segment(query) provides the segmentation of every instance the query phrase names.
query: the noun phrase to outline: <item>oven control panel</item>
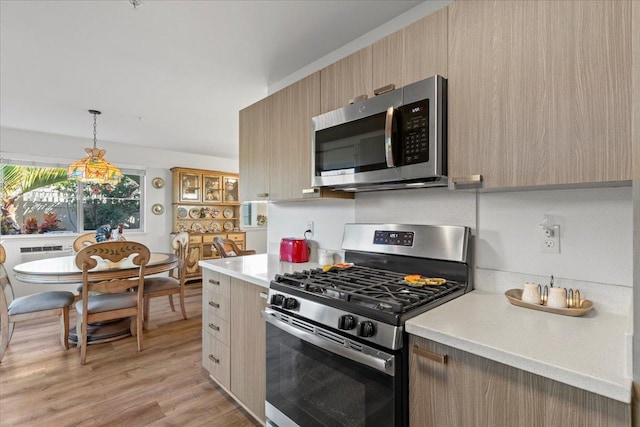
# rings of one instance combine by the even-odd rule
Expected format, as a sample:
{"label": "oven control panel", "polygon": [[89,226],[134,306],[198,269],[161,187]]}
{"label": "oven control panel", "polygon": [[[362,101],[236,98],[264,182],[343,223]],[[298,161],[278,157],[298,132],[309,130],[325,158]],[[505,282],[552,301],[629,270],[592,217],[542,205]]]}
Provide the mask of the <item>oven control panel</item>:
{"label": "oven control panel", "polygon": [[407,246],[413,246],[414,240],[414,232],[393,231],[379,230],[375,230],[373,244],[382,245]]}

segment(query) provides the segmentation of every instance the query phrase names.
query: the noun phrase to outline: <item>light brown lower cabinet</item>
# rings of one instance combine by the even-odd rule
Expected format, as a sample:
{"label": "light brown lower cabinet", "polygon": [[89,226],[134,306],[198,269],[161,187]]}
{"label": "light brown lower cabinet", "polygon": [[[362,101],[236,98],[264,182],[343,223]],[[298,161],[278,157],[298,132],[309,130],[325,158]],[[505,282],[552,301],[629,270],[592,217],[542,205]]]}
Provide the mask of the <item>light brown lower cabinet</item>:
{"label": "light brown lower cabinet", "polygon": [[255,418],[264,423],[266,418],[264,405],[266,393],[265,372],[265,325],[260,313],[267,304],[266,288],[203,268],[202,325],[203,329],[202,364],[213,380],[217,383]]}
{"label": "light brown lower cabinet", "polygon": [[[410,336],[409,380],[410,426],[475,426],[479,427],[544,426],[631,426],[631,409],[630,405],[552,380],[444,345],[415,336]],[[446,363],[441,359],[446,355]]]}

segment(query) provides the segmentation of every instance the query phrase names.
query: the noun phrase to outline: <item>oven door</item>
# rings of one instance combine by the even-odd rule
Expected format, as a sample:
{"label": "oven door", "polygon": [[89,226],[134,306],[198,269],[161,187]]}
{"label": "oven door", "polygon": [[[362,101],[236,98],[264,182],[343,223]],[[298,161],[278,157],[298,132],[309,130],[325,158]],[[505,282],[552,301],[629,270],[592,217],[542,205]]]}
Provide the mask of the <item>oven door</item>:
{"label": "oven door", "polygon": [[280,427],[299,426],[309,427],[318,426],[357,426],[361,427],[384,426],[402,426],[404,415],[402,403],[404,399],[401,378],[401,357],[397,354],[387,353],[352,340],[335,332],[267,307],[263,313],[266,324],[267,349],[266,354],[266,414],[269,424]]}

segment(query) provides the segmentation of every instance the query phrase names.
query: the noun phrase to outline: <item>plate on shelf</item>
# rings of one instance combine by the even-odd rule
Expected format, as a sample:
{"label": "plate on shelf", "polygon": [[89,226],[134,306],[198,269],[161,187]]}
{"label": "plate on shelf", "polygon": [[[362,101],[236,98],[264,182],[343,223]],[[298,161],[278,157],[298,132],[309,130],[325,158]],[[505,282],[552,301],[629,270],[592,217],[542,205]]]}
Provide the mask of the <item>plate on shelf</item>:
{"label": "plate on shelf", "polygon": [[189,216],[192,218],[200,218],[201,211],[200,208],[191,208],[189,211]]}
{"label": "plate on shelf", "polygon": [[220,216],[221,213],[219,209],[213,209],[212,213],[212,217],[215,218],[221,217]]}
{"label": "plate on shelf", "polygon": [[228,219],[233,217],[233,210],[230,208],[225,208],[223,212],[224,217]]}
{"label": "plate on shelf", "polygon": [[229,221],[228,221],[224,223],[224,229],[225,231],[229,231],[233,230],[233,223]]}
{"label": "plate on shelf", "polygon": [[196,232],[203,232],[204,230],[202,223],[198,222],[194,222],[191,227],[191,231]]}
{"label": "plate on shelf", "polygon": [[177,210],[177,217],[181,219],[186,218],[188,214],[187,209],[183,207],[178,207]]}
{"label": "plate on shelf", "polygon": [[176,226],[176,227],[179,232],[183,232],[188,231],[188,227],[185,223],[179,222],[178,222]]}
{"label": "plate on shelf", "polygon": [[222,231],[222,228],[219,223],[213,221],[207,225],[207,231],[211,232],[218,233]]}

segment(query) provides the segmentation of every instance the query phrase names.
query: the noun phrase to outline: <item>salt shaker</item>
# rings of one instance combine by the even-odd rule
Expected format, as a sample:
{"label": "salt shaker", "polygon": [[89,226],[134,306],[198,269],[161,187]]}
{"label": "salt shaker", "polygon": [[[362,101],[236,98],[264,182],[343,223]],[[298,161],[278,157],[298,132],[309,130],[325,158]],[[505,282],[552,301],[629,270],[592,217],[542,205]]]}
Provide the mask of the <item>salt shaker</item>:
{"label": "salt shaker", "polygon": [[538,284],[532,283],[525,283],[524,288],[522,295],[522,301],[527,303],[534,304],[541,304],[541,297],[539,288]]}
{"label": "salt shaker", "polygon": [[549,289],[549,294],[547,304],[548,307],[559,308],[567,308],[567,299],[566,290],[563,288],[558,288],[554,287]]}

